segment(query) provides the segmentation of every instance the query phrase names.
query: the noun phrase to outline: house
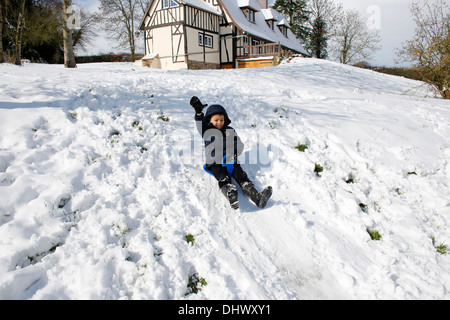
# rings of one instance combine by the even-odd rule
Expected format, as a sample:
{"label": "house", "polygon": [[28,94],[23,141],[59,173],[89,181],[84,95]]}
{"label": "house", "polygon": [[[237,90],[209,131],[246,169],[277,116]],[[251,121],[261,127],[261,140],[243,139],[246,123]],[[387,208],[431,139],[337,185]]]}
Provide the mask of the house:
{"label": "house", "polygon": [[137,63],[142,65],[166,69],[206,69],[237,68],[271,66],[277,63],[282,54],[289,52],[305,56],[310,56],[292,32],[286,19],[276,11],[268,7],[267,0],[151,0],[139,28],[144,32],[145,50],[145,57]]}

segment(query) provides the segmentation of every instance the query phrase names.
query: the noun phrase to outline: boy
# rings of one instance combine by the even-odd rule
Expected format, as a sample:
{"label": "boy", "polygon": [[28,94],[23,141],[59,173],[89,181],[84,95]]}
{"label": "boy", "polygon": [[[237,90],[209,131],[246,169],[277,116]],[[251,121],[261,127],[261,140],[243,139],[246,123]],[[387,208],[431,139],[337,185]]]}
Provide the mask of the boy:
{"label": "boy", "polygon": [[198,97],[193,96],[190,102],[196,113],[195,118],[198,131],[202,136],[205,142],[206,161],[205,170],[209,171],[218,181],[219,187],[230,202],[231,206],[235,210],[239,208],[238,193],[236,187],[232,184],[231,175],[242,189],[244,194],[248,197],[260,208],[264,208],[272,194],[272,187],[268,187],[261,192],[258,192],[254,185],[243,170],[241,166],[237,161],[237,157],[243,152],[244,146],[241,140],[237,135],[234,129],[229,126],[231,122],[225,109],[219,105],[214,105],[210,106],[205,115],[202,110],[208,105],[203,105]]}

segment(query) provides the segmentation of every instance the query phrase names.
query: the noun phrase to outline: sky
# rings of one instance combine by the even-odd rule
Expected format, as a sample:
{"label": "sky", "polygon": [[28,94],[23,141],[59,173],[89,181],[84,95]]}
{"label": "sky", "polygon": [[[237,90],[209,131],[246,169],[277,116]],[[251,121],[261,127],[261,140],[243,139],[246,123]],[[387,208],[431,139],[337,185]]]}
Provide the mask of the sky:
{"label": "sky", "polygon": [[[355,9],[368,19],[370,27],[380,32],[382,41],[381,43],[382,49],[376,52],[368,62],[374,66],[385,66],[389,67],[398,66],[405,66],[405,63],[396,64],[397,57],[396,53],[405,41],[409,40],[413,37],[415,26],[409,10],[410,5],[419,0],[333,0],[337,3],[342,3],[345,9]],[[99,36],[85,54],[97,54],[102,53],[117,52],[114,47],[106,38],[104,32],[99,32]],[[95,11],[98,7],[99,0],[74,0],[73,3],[78,5],[91,11]],[[143,43],[143,38],[139,40]],[[269,4],[273,1],[269,0]],[[83,55],[83,52],[78,53]]]}
{"label": "sky", "polygon": [[335,0],[336,3],[341,2],[345,9],[356,9],[364,16],[368,18],[370,26],[379,32],[382,40],[381,44],[382,48],[374,54],[372,59],[368,61],[371,65],[392,67],[393,66],[405,66],[405,63],[395,64],[398,59],[396,52],[402,47],[404,42],[413,38],[415,30],[415,24],[409,10],[412,3],[421,1],[417,0]]}

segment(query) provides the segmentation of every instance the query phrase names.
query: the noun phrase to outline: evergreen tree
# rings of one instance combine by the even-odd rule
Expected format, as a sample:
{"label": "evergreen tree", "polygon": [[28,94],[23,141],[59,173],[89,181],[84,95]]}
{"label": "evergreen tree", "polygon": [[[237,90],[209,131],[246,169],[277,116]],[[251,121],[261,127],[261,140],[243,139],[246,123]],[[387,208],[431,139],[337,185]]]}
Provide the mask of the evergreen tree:
{"label": "evergreen tree", "polygon": [[281,13],[288,19],[292,31],[298,39],[305,43],[307,40],[311,31],[310,27],[308,25],[310,12],[307,7],[306,1],[302,0],[276,0],[272,7],[272,8]]}
{"label": "evergreen tree", "polygon": [[311,54],[315,57],[321,59],[325,59],[328,57],[327,46],[328,37],[327,34],[327,25],[320,15],[314,21],[312,30],[311,35],[309,39],[308,48]]}
{"label": "evergreen tree", "polygon": [[310,16],[311,27],[312,31],[307,43],[307,49],[311,52],[312,56],[323,59],[328,58],[328,42],[334,37],[333,28],[338,24],[343,13],[343,8],[342,4],[335,4],[333,0],[308,0],[308,7],[311,13]]}

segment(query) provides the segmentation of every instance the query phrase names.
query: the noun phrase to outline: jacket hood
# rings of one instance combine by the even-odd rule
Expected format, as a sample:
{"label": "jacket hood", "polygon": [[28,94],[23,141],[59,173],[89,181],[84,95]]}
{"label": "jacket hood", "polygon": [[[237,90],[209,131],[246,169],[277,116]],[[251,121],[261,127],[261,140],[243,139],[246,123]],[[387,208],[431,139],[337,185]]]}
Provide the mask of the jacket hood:
{"label": "jacket hood", "polygon": [[210,108],[209,106],[205,115],[205,119],[209,122],[212,116],[218,114],[224,114],[225,118],[225,122],[224,126],[228,126],[231,122],[225,109],[225,108],[220,105],[211,105]]}

